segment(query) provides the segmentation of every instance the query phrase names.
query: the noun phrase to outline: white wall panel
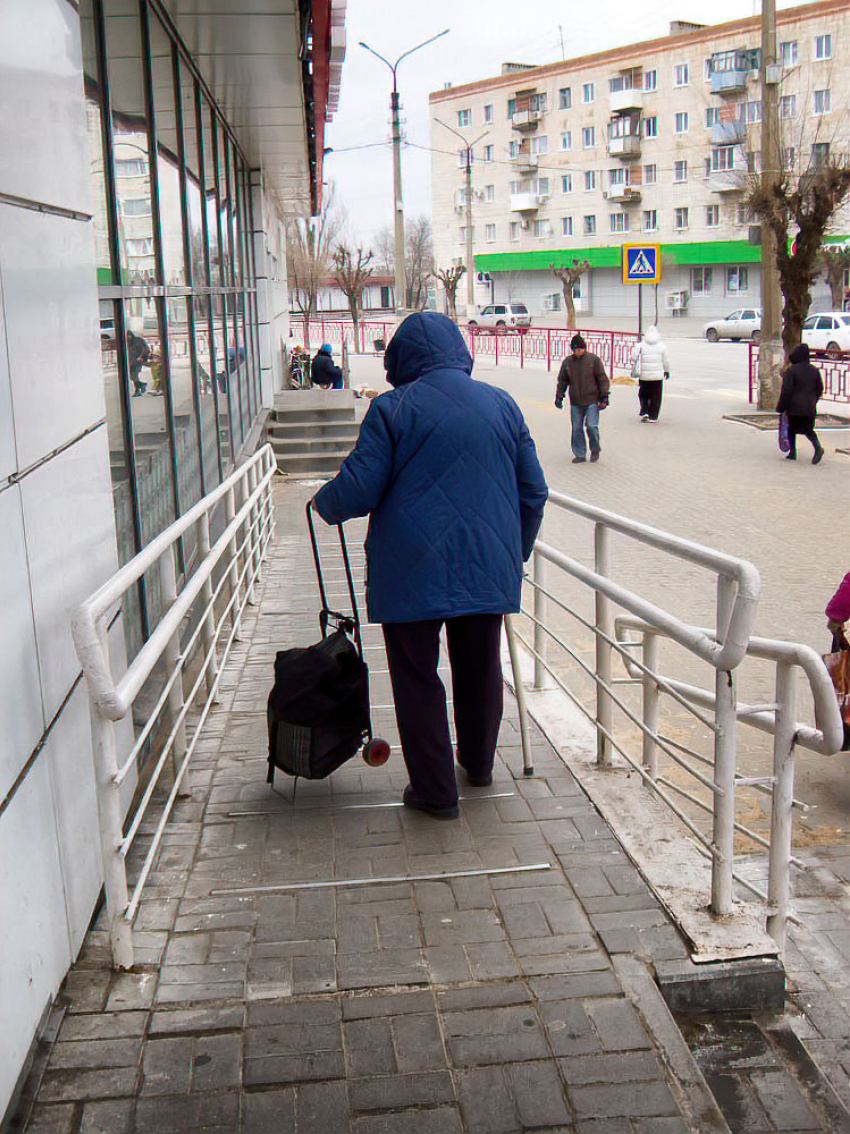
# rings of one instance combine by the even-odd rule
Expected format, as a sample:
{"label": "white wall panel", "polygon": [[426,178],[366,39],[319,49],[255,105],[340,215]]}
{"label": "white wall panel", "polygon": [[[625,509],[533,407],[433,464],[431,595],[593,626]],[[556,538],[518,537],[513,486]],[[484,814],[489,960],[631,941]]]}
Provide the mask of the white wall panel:
{"label": "white wall panel", "polygon": [[21,483],[27,550],[30,568],[33,608],[46,717],[49,721],[60,705],[80,669],[71,638],[70,618],[75,608],[118,569],[106,430],[103,426],[28,475]]}
{"label": "white wall panel", "polygon": [[8,358],[19,467],[23,469],[65,443],[102,418],[105,412],[99,350],[98,311],[91,225],[0,204],[0,271],[3,277]]}
{"label": "white wall panel", "polygon": [[92,212],[83,103],[79,17],[65,0],[8,0],[0,6],[0,105],[4,109],[0,121],[0,192],[83,212]]}
{"label": "white wall panel", "polygon": [[6,795],[41,736],[44,726],[34,628],[30,602],[20,488],[13,486],[0,493],[0,626],[2,630],[2,647],[0,651],[0,800]]}
{"label": "white wall panel", "polygon": [[42,758],[47,763],[53,797],[72,958],[76,955],[82,944],[101,885],[102,869],[92,751],[88,698],[84,683],[80,682],[50,734]]}
{"label": "white wall panel", "polygon": [[55,993],[71,961],[55,824],[46,762],[39,759],[0,819],[0,956],[3,960],[0,970],[0,1110],[4,1107],[16,1082],[46,1004]]}
{"label": "white wall panel", "polygon": [[5,321],[3,299],[2,275],[0,275],[0,483],[17,469],[17,463],[12,415],[8,363],[6,348]]}

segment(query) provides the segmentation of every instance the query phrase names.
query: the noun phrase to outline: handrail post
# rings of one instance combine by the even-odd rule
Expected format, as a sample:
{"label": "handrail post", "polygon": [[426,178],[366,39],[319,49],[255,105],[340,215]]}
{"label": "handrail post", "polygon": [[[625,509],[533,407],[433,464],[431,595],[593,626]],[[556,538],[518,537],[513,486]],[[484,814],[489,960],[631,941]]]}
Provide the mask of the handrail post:
{"label": "handrail post", "polygon": [[525,689],[521,671],[521,664],[510,614],[505,614],[504,619],[505,630],[514,680],[514,688],[517,702],[523,763],[523,775],[530,776],[534,775],[533,758],[528,726],[528,716],[525,695]]}
{"label": "handrail post", "polygon": [[[258,574],[259,568],[259,553],[258,549],[259,527],[259,510],[255,500],[249,510],[247,522],[248,532],[248,551],[251,565],[248,577],[248,591],[247,602],[251,605],[255,605],[255,578]],[[249,467],[247,479],[247,490],[249,498],[253,497],[258,482],[256,465],[252,463]]]}
{"label": "handrail post", "polygon": [[520,369],[524,368],[524,334],[518,330],[519,341],[520,359]]}
{"label": "handrail post", "polygon": [[[231,621],[234,640],[241,641],[241,619],[239,613],[237,550],[237,537],[235,533],[228,543],[228,553],[229,565],[228,569],[229,587],[229,599],[234,601],[231,607]],[[226,521],[228,525],[232,523],[236,515],[234,487],[230,487],[225,498],[225,511]]]}
{"label": "handrail post", "polygon": [[[611,731],[613,722],[613,705],[609,694],[603,684],[610,685],[612,674],[612,649],[600,632],[611,637],[613,630],[613,621],[608,597],[597,590],[595,594],[595,651],[596,655],[597,753],[597,763],[602,766],[610,766],[612,762],[611,747],[608,735]],[[594,528],[594,569],[597,574],[607,577],[609,573],[609,532],[603,523],[595,523]]]}
{"label": "handrail post", "polygon": [[535,621],[533,631],[534,657],[534,689],[539,690],[544,688],[546,680],[546,672],[541,660],[545,655],[546,636],[543,626],[546,615],[546,599],[541,589],[545,584],[545,559],[535,550],[532,555],[532,579],[535,585],[533,589],[533,612]]}
{"label": "handrail post", "polygon": [[498,328],[494,328],[494,339],[495,361],[494,365],[498,365],[498,349],[499,341]]}
{"label": "handrail post", "polygon": [[[642,717],[647,730],[642,732],[642,764],[653,784],[656,780],[658,767],[658,752],[657,745],[651,734],[657,734],[658,726],[659,692],[657,683],[649,673],[644,672],[642,676]],[[654,674],[658,669],[659,644],[657,635],[650,632],[643,633],[642,659],[644,666]]]}
{"label": "handrail post", "polygon": [[547,372],[551,372],[551,328],[547,328],[546,335],[546,346],[547,368]]}
{"label": "handrail post", "polygon": [[[736,726],[737,721],[735,684],[732,671],[717,670],[715,676],[715,722],[717,726],[714,745],[714,781],[719,790],[714,795],[713,851],[712,866],[712,912],[719,917],[729,914],[732,909],[735,805]],[[716,632],[718,643],[725,641],[735,595],[735,583],[729,576],[719,575],[717,581],[717,611]]]}
{"label": "handrail post", "polygon": [[[169,675],[177,669],[181,669],[180,677],[173,683],[168,695],[169,714],[172,724],[179,718],[184,706],[181,650],[178,630],[174,633],[165,646],[164,655]],[[164,613],[177,601],[177,574],[175,554],[177,547],[173,544],[164,552],[159,561],[159,569]],[[187,747],[185,717],[178,727],[171,753],[172,770],[175,777],[178,771],[178,760],[185,755]]]}
{"label": "handrail post", "polygon": [[[217,657],[213,645],[215,638],[214,630],[215,614],[212,607],[213,595],[212,579],[208,576],[203,585],[201,595],[207,613],[204,618],[201,634],[205,655],[209,654],[205,677],[207,692],[212,695],[212,703],[218,703],[219,699],[217,679],[218,673]],[[198,522],[197,537],[199,552],[199,559],[201,563],[209,553],[211,546],[209,512],[202,514]]]}
{"label": "handrail post", "polygon": [[777,662],[776,675],[776,710],[774,740],[774,778],[769,859],[767,932],[775,941],[780,950],[784,951],[790,891],[790,867],[792,848],[792,827],[794,774],[794,748],[796,732],[797,697],[796,668],[788,662]]}

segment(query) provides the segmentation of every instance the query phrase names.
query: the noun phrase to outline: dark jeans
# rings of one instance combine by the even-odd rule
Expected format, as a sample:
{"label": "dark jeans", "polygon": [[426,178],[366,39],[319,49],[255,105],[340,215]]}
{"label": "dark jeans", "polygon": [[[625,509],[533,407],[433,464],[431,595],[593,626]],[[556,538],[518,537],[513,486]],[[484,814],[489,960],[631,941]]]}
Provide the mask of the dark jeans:
{"label": "dark jeans", "polygon": [[639,392],[640,414],[648,416],[650,420],[657,420],[659,416],[663,393],[663,380],[639,380]]}
{"label": "dark jeans", "polygon": [[[383,628],[403,754],[414,793],[423,800],[436,806],[453,806],[457,801],[457,788],[447,714],[446,690],[437,672],[439,659],[441,619],[387,624]],[[484,777],[492,772],[497,738],[503,710],[503,683],[500,658],[501,614],[474,614],[445,620],[452,677],[458,761],[473,777]]]}
{"label": "dark jeans", "polygon": [[796,454],[797,435],[803,435],[811,442],[816,452],[821,448],[820,442],[814,427],[816,419],[815,415],[792,415],[788,414],[790,450],[790,454]]}

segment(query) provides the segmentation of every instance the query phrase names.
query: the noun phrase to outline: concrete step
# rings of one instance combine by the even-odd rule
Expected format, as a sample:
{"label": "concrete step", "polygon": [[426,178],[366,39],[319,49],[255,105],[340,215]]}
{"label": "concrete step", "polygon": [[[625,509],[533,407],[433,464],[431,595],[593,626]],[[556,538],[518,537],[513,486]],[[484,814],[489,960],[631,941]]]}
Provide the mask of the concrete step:
{"label": "concrete step", "polygon": [[348,453],[353,446],[353,441],[348,445],[348,439],[328,438],[311,439],[307,438],[282,439],[277,437],[270,438],[275,453],[279,459],[286,455],[308,455],[328,452],[333,453],[342,451]]}
{"label": "concrete step", "polygon": [[359,425],[356,421],[348,422],[290,422],[289,419],[268,424],[268,435],[270,440],[285,441],[328,439],[338,440],[341,446],[345,444],[354,444],[359,434]]}
{"label": "concrete step", "polygon": [[282,408],[276,406],[269,414],[269,424],[306,424],[310,423],[333,424],[347,424],[356,421],[354,406],[324,407],[294,406]]}
{"label": "concrete step", "polygon": [[338,450],[331,452],[300,454],[277,454],[278,469],[291,476],[314,476],[324,474],[333,475],[338,471],[343,461],[348,454],[348,450]]}

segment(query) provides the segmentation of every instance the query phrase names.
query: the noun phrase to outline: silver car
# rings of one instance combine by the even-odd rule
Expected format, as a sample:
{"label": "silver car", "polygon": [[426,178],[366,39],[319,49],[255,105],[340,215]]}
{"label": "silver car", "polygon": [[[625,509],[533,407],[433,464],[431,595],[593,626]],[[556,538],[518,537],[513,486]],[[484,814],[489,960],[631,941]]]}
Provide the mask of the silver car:
{"label": "silver car", "polygon": [[710,342],[716,342],[723,337],[737,342],[746,338],[758,344],[760,337],[762,309],[748,308],[742,308],[734,311],[726,317],[707,323],[704,328],[705,338]]}
{"label": "silver car", "polygon": [[476,319],[470,319],[468,324],[471,328],[475,326],[488,327],[529,327],[531,320],[527,307],[523,304],[517,303],[504,303],[502,304],[493,304],[483,307]]}

